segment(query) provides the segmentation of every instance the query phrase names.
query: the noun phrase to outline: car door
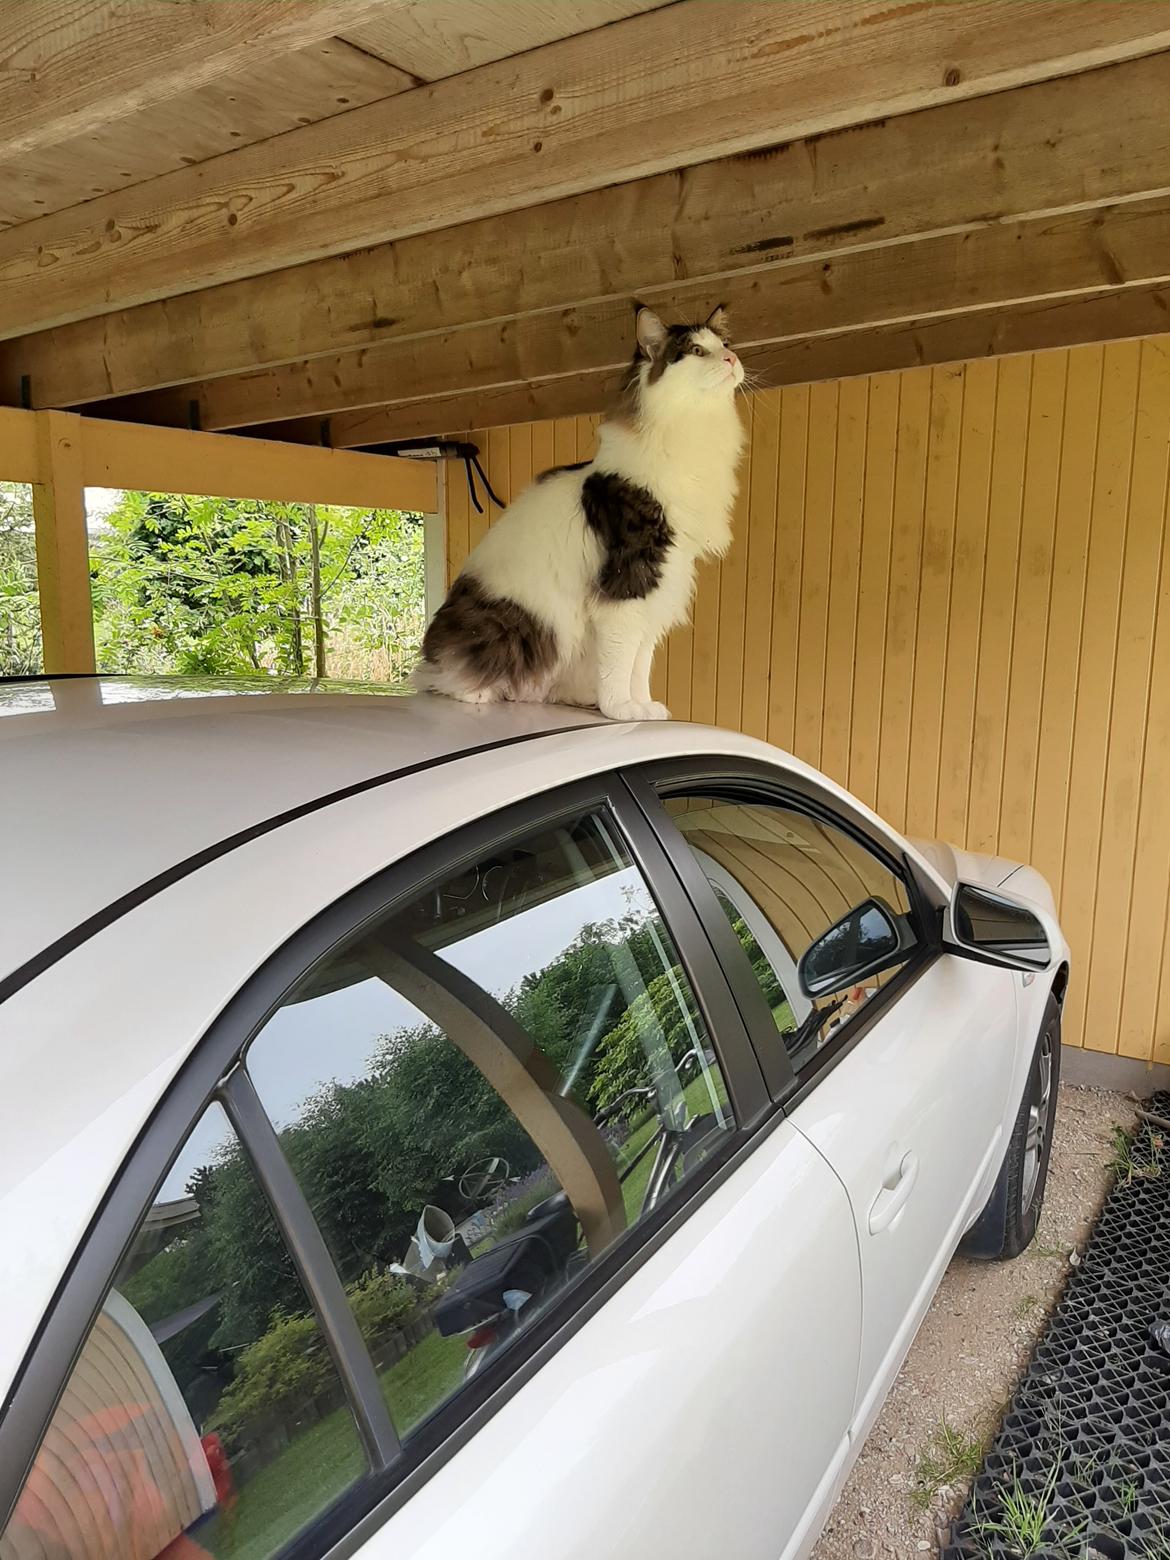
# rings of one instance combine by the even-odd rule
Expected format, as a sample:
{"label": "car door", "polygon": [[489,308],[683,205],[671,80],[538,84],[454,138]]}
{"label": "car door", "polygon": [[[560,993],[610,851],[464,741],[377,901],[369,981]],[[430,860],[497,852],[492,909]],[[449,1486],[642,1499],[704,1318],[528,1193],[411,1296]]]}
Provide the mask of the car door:
{"label": "car door", "polygon": [[[776,1090],[785,1097],[788,1119],[840,1177],[850,1197],[860,1251],[865,1299],[856,1424],[866,1428],[910,1344],[939,1278],[1006,1148],[1004,1128],[1016,1048],[1014,981],[1007,971],[942,954],[900,844],[857,813],[844,817],[838,799],[807,784],[786,788],[784,772],[714,763],[713,774],[690,762],[656,774],[651,795],[642,780],[641,798],[675,834],[668,846],[715,939]],[[792,988],[793,972],[812,944],[858,907],[874,901],[893,913],[902,940],[881,969],[831,997],[813,999]],[[758,928],[762,918],[785,952],[776,959]],[[796,1075],[787,1083],[781,1055]]]}
{"label": "car door", "polygon": [[[707,939],[644,817],[619,782],[603,777],[511,807],[367,880],[292,934],[204,1035],[121,1171],[43,1329],[43,1344],[0,1425],[12,1455],[0,1468],[0,1556],[49,1538],[67,1560],[87,1560],[135,1542],[137,1553],[231,1553],[238,1538],[258,1560],[356,1552],[378,1556],[629,1557],[661,1549],[690,1560],[725,1550],[747,1560],[797,1560],[844,1465],[861,1343],[861,1279],[848,1196],[822,1156],[771,1105],[748,1037]],[[102,1408],[118,1418],[117,1497],[90,1533],[60,1490],[45,1525],[44,1498],[77,1409],[107,1342],[90,1321],[113,1313],[151,1378],[132,1399],[113,1381]],[[378,835],[377,796],[369,793],[318,813],[312,827],[242,847],[250,894],[276,897],[308,859],[336,860],[358,810],[365,834]],[[152,1463],[140,1395],[165,1403],[178,1448],[164,1480]],[[464,1279],[503,1263],[502,1309],[485,1327],[467,1312],[491,1287]],[[152,923],[168,924],[168,895],[201,904],[194,877],[150,902]],[[644,1113],[605,1116],[629,1079],[647,1092]],[[133,969],[138,945],[127,921],[123,967]],[[174,1225],[177,1255],[159,1244]]]}

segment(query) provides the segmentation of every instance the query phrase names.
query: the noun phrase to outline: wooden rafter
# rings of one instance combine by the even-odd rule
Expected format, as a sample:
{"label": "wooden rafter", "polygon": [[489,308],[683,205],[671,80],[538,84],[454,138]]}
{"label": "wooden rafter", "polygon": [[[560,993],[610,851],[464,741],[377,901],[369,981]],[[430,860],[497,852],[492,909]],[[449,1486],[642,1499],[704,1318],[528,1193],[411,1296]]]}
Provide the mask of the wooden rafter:
{"label": "wooden rafter", "polygon": [[0,8],[0,161],[9,161],[39,147],[96,130],[178,94],[210,83],[256,61],[263,54],[295,49],[361,25],[394,4],[395,0],[192,0],[178,5],[171,0],[6,0]]}
{"label": "wooden rafter", "polygon": [[[1170,332],[1170,285],[1044,299],[1024,304],[844,332],[748,351],[744,358],[753,374],[766,388],[1093,342]],[[324,426],[318,417],[258,428],[268,439],[318,443],[324,431],[337,449],[369,446],[396,439],[450,433],[602,411],[617,390],[620,374],[607,371],[349,412],[330,417]]]}
{"label": "wooden rafter", "polygon": [[[854,330],[1126,287],[1142,287],[1170,281],[1170,194],[1151,199],[942,233],[906,245],[881,245],[678,285],[652,297],[674,318],[700,319],[720,300],[730,307],[737,345],[750,359],[766,348]],[[103,404],[97,410],[129,420],[184,425],[194,405],[201,428],[217,429],[512,386],[563,376],[614,373],[630,358],[631,308],[626,298],[456,331],[440,337],[413,338],[375,349]]]}
{"label": "wooden rafter", "polygon": [[1170,10],[1162,0],[1078,0],[929,0],[892,8],[883,0],[756,0],[728,7],[684,1],[298,130],[0,234],[0,337],[230,280],[638,177],[714,155],[723,155],[1156,52],[1170,45]]}
{"label": "wooden rafter", "polygon": [[773,156],[736,157],[290,269],[79,322],[0,345],[0,402],[21,400],[22,386],[33,406],[65,406],[351,351],[553,308],[646,295],[689,278],[714,277],[859,248],[1170,190],[1170,57],[1168,53],[858,128],[847,135],[788,145]]}

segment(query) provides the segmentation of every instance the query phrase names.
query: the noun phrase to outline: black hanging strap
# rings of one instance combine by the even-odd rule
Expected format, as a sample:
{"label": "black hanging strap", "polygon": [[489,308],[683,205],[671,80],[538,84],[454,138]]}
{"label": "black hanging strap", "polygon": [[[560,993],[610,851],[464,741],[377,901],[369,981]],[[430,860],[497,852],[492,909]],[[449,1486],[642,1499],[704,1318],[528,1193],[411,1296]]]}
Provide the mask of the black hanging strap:
{"label": "black hanging strap", "polygon": [[478,448],[474,443],[454,440],[418,438],[390,442],[366,447],[366,452],[416,459],[460,459],[464,463],[470,496],[477,513],[484,513],[475,485],[475,475],[477,473],[490,500],[500,509],[506,506],[494,491],[480,462]]}

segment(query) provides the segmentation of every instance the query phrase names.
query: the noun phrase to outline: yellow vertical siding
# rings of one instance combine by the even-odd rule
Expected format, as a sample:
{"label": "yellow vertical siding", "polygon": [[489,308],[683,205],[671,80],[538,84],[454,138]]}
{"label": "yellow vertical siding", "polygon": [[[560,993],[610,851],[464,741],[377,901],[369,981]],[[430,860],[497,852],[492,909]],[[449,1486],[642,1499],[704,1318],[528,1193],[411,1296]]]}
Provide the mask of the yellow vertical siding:
{"label": "yellow vertical siding", "polygon": [[[731,551],[721,564],[701,570],[692,622],[659,651],[654,682],[677,716],[739,728],[775,742],[824,769],[905,831],[1034,862],[1053,882],[1075,959],[1064,1039],[1093,1049],[1170,1063],[1170,485],[1170,336],[767,391],[744,408],[751,430]],[[586,458],[594,447],[596,417],[476,435],[495,489],[505,501],[545,465]],[[456,472],[449,486],[448,547],[453,573],[492,517],[477,520]]]}

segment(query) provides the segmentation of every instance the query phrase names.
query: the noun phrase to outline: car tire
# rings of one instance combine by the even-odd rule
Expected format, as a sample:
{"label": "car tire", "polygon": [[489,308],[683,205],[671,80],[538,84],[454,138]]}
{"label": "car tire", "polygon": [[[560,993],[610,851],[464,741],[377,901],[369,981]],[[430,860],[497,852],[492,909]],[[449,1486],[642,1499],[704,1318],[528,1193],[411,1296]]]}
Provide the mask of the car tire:
{"label": "car tire", "polygon": [[988,1202],[976,1222],[964,1238],[960,1249],[965,1255],[986,1260],[1006,1260],[1019,1256],[1033,1240],[1041,1213],[1049,1163],[1060,1070],[1061,1009],[1054,996],[1048,997],[1023,1097],[1005,1159]]}

